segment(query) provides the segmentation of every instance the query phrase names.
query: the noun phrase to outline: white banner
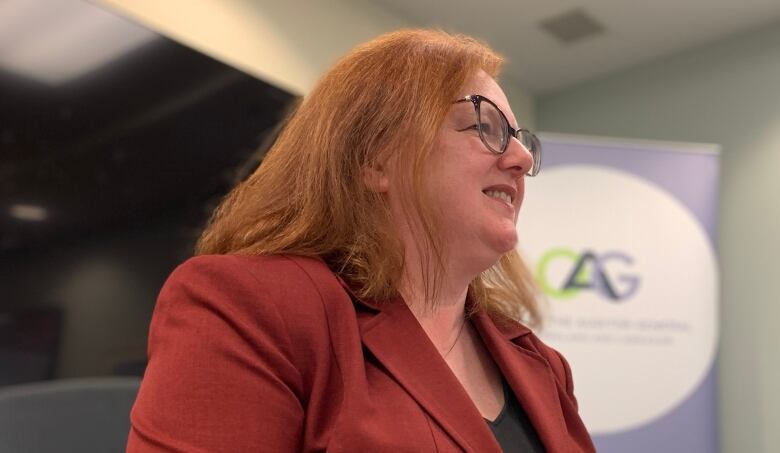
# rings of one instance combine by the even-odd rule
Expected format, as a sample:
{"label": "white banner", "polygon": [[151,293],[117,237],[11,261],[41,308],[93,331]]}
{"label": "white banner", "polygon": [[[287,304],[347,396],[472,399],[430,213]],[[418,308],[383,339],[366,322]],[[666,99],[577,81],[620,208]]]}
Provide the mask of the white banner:
{"label": "white banner", "polygon": [[526,180],[526,196],[518,224],[521,253],[528,259],[546,297],[545,324],[538,335],[565,355],[572,367],[581,414],[600,452],[718,452],[715,362],[718,332],[718,270],[715,245],[717,219],[718,149],[717,145],[653,142],[542,134],[544,157],[541,175]]}

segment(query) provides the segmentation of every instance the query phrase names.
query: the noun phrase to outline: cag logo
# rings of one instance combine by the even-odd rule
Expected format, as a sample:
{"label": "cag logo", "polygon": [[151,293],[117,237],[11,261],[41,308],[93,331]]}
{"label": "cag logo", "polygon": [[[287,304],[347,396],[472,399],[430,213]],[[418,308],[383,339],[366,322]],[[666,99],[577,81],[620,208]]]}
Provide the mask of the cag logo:
{"label": "cag logo", "polygon": [[[626,272],[634,263],[633,258],[623,252],[611,251],[599,254],[591,250],[585,250],[580,253],[568,248],[556,248],[550,250],[543,255],[537,266],[537,278],[545,294],[558,299],[567,299],[575,296],[585,289],[595,291],[611,302],[617,303],[625,301],[635,294],[640,284],[640,279],[638,275]],[[563,283],[557,285],[550,281],[550,272],[553,267],[557,270],[564,266],[565,276]]]}

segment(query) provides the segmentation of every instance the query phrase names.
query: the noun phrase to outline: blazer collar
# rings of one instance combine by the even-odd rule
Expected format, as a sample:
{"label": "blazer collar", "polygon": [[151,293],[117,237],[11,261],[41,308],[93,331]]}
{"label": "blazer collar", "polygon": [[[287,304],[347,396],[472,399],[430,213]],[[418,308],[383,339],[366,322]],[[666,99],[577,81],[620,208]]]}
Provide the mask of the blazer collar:
{"label": "blazer collar", "polygon": [[[358,311],[358,322],[363,344],[399,383],[449,435],[464,451],[485,452],[500,452],[501,449],[487,424],[458,380],[431,342],[417,320],[401,297],[386,301],[361,300],[357,298],[346,283],[341,281],[342,286],[349,292],[356,304],[364,308]],[[483,311],[477,311],[470,319],[502,373],[529,417],[547,451],[555,452],[566,451],[565,436],[560,435],[568,430],[560,409],[560,402],[554,375],[549,363],[537,353],[529,337],[531,330],[517,322],[495,321]]]}
{"label": "blazer collar", "polygon": [[554,372],[548,361],[538,353],[530,329],[516,322],[509,324],[505,322],[494,323],[493,319],[483,312],[477,312],[471,319],[486,347],[523,408],[527,414],[546,450],[550,452],[569,452],[567,438],[564,434],[568,431],[561,407],[559,389]]}
{"label": "blazer collar", "polygon": [[488,426],[462,386],[428,338],[426,334],[402,299],[398,298],[387,302],[378,307],[374,304],[364,304],[380,311],[373,313],[358,310],[358,323],[363,343],[366,347],[396,380],[465,452],[501,452],[500,448]]}

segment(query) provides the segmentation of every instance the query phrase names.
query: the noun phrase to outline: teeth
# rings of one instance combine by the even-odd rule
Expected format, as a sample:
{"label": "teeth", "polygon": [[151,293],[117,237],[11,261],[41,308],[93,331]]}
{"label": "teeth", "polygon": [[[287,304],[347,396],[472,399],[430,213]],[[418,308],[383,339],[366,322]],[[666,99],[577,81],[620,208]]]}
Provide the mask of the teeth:
{"label": "teeth", "polygon": [[512,202],[510,195],[506,193],[499,191],[490,190],[485,192],[488,196],[500,199],[506,201],[506,202],[511,204]]}

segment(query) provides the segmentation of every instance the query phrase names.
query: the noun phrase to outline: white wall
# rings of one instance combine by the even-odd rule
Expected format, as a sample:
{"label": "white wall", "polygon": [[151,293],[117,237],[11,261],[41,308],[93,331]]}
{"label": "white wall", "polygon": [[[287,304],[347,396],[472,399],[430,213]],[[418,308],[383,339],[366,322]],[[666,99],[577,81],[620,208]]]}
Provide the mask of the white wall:
{"label": "white wall", "polygon": [[[385,32],[416,25],[366,0],[303,1],[298,0],[96,0],[96,2],[134,19],[150,28],[300,96],[307,93],[319,77],[339,57],[356,45]],[[523,124],[534,126],[533,98],[510,80],[502,80],[516,117],[526,119]]]}
{"label": "white wall", "polygon": [[588,83],[544,96],[537,100],[537,123],[543,131],[602,135],[622,137],[717,143],[723,145],[720,232],[719,240],[722,280],[720,365],[721,433],[723,452],[780,452],[780,279],[780,139],[780,23]]}

